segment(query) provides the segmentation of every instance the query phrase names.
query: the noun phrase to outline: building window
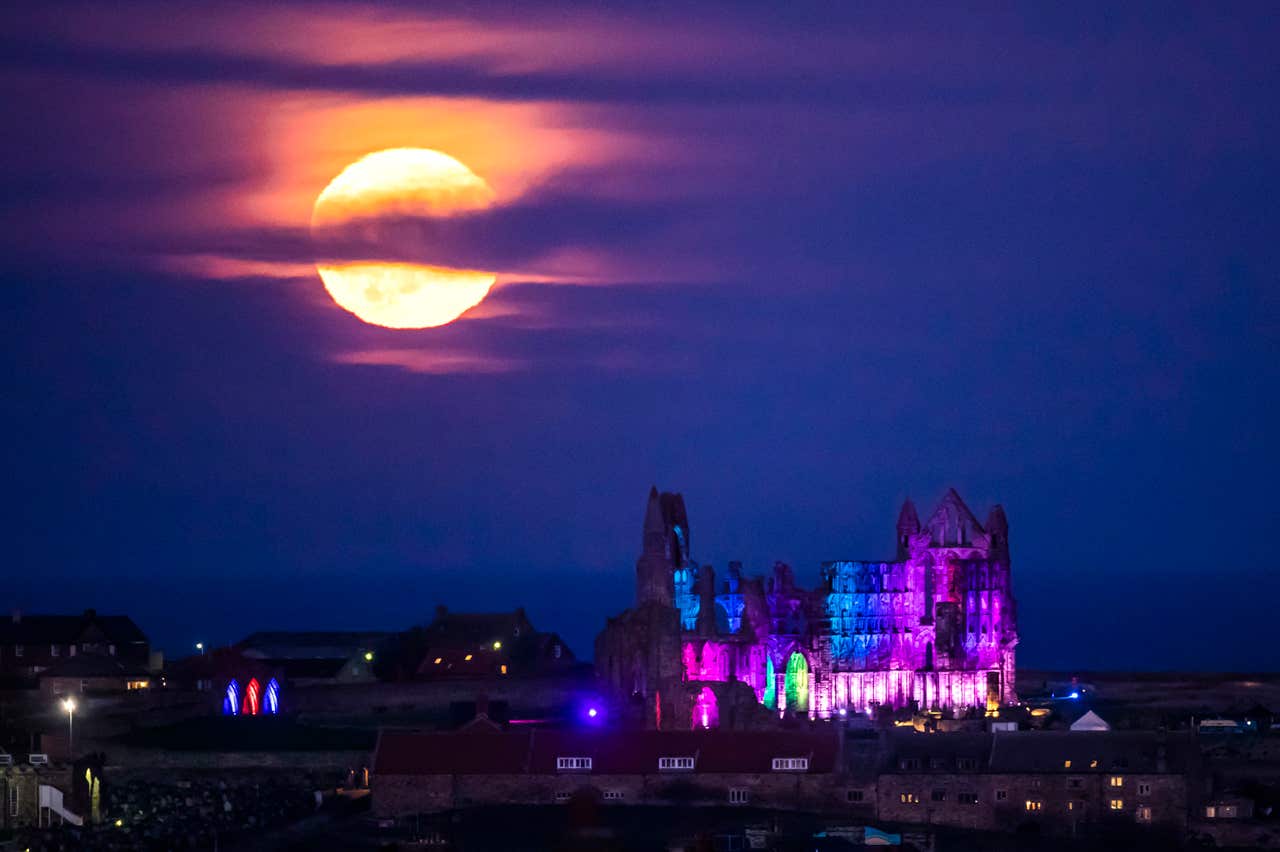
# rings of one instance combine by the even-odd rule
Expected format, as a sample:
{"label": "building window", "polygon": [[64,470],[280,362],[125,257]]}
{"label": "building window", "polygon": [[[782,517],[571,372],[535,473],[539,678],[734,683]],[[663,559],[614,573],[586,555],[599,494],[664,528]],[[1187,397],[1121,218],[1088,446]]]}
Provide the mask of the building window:
{"label": "building window", "polygon": [[1078,777],[1073,777],[1067,779],[1067,788],[1075,790],[1082,789],[1083,787],[1083,779]]}
{"label": "building window", "polygon": [[14,646],[14,657],[23,657],[24,653],[24,646],[19,644]]}
{"label": "building window", "polygon": [[918,794],[906,792],[900,793],[900,802],[903,804],[916,805],[920,803],[920,799]]}
{"label": "building window", "polygon": [[1111,811],[1122,811],[1124,808],[1124,804],[1123,799],[1117,798],[1109,799],[1109,806]]}
{"label": "building window", "polygon": [[50,646],[50,653],[51,657],[60,657],[60,649],[58,645],[54,644]]}
{"label": "building window", "polygon": [[659,770],[693,770],[695,762],[694,757],[660,757],[658,763]]}
{"label": "building window", "polygon": [[16,785],[16,779],[11,779],[9,783],[8,797],[9,811],[10,817],[16,817],[19,809],[19,789]]}
{"label": "building window", "polygon": [[591,770],[593,761],[591,757],[557,757],[557,770]]}
{"label": "building window", "polygon": [[1036,799],[1026,799],[1024,806],[1026,812],[1039,812],[1043,810],[1043,801]]}
{"label": "building window", "polygon": [[623,795],[622,791],[616,790],[606,790],[603,795],[603,799],[606,801],[619,801],[623,799]]}
{"label": "building window", "polygon": [[957,795],[957,800],[962,804],[977,804],[979,799],[977,793],[967,792],[962,792]]}
{"label": "building window", "polygon": [[807,771],[809,767],[809,762],[808,758],[774,758],[772,761],[772,769],[775,771]]}
{"label": "building window", "polygon": [[1099,761],[1096,759],[1090,760],[1090,769],[1094,769],[1098,768]]}
{"label": "building window", "polygon": [[1006,801],[1008,798],[1008,790],[995,790],[995,801]]}
{"label": "building window", "polygon": [[749,800],[749,790],[742,788],[731,788],[729,791],[729,804],[746,804]]}
{"label": "building window", "polygon": [[1030,782],[1030,786],[1034,789],[1040,789],[1042,785],[1042,779],[1038,777],[1033,777]]}
{"label": "building window", "polygon": [[567,791],[559,791],[554,794],[555,803],[565,803],[570,799],[571,793]]}
{"label": "building window", "polygon": [[130,691],[149,688],[149,680],[132,680],[126,682],[126,689]]}
{"label": "building window", "polygon": [[973,770],[977,768],[977,760],[973,758],[958,758],[956,762],[957,764],[957,768],[961,770]]}
{"label": "building window", "polygon": [[1072,800],[1067,803],[1067,810],[1073,812],[1083,812],[1085,808],[1085,802],[1077,800]]}
{"label": "building window", "polygon": [[1151,794],[1151,787],[1150,783],[1137,783],[1137,789],[1138,795],[1143,796]]}
{"label": "building window", "polygon": [[848,790],[846,794],[847,801],[851,803],[860,803],[864,801],[865,797],[863,790]]}
{"label": "building window", "polygon": [[114,656],[116,653],[116,645],[112,644],[108,646],[108,654]]}
{"label": "building window", "polygon": [[560,659],[562,655],[562,650],[561,645],[557,644],[553,646],[553,657],[556,659]]}
{"label": "building window", "polygon": [[75,657],[77,653],[77,646],[73,644],[69,646],[69,656]]}
{"label": "building window", "polygon": [[1123,786],[1124,782],[1123,776],[1114,775],[1109,777],[1109,786],[1113,788],[1119,788]]}
{"label": "building window", "polygon": [[1135,811],[1135,817],[1138,822],[1145,823],[1150,823],[1152,820],[1152,807],[1145,805],[1139,805]]}
{"label": "building window", "polygon": [[1206,818],[1212,819],[1217,817],[1217,810],[1215,806],[1206,806],[1205,810],[1205,814]]}
{"label": "building window", "polygon": [[945,768],[946,764],[945,760],[941,758],[930,758],[929,764],[931,769],[937,770]]}
{"label": "building window", "polygon": [[1233,805],[1223,805],[1218,807],[1218,816],[1221,818],[1235,818],[1237,815],[1237,807]]}
{"label": "building window", "polygon": [[941,789],[936,789],[931,791],[931,801],[936,802],[942,802],[946,801],[946,791]]}
{"label": "building window", "polygon": [[1068,759],[1064,761],[1063,767],[1066,769],[1072,768],[1072,760]]}
{"label": "building window", "polygon": [[906,770],[919,770],[921,767],[921,761],[917,758],[903,758],[899,764],[901,769]]}

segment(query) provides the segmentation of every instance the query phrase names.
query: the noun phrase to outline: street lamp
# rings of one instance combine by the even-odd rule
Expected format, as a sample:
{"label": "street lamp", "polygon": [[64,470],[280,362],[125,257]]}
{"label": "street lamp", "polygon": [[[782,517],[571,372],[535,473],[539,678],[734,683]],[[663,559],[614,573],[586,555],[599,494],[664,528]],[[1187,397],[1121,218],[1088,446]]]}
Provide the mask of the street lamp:
{"label": "street lamp", "polygon": [[74,759],[73,742],[73,718],[76,705],[75,700],[69,697],[63,700],[62,705],[68,715],[68,757],[73,760]]}
{"label": "street lamp", "polygon": [[198,642],[195,646],[202,656],[204,653],[204,646],[203,642]]}

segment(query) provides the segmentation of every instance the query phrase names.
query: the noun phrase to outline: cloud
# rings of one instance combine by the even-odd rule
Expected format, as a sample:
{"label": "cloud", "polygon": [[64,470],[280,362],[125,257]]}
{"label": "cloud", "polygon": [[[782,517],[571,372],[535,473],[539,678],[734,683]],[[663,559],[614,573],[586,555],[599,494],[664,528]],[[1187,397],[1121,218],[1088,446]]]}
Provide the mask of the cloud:
{"label": "cloud", "polygon": [[349,351],[335,354],[331,359],[334,363],[359,366],[392,367],[412,373],[434,375],[469,373],[505,373],[522,369],[523,364],[517,361],[478,353],[457,352],[410,348],[385,348]]}

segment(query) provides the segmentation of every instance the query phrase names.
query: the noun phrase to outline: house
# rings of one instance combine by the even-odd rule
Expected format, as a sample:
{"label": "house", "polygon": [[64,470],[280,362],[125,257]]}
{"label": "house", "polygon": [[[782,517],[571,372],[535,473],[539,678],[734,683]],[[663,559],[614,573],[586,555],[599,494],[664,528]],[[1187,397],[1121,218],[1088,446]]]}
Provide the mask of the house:
{"label": "house", "polygon": [[59,661],[37,675],[40,691],[50,696],[67,696],[80,694],[97,695],[149,689],[152,685],[152,676],[144,667],[127,663],[115,657],[83,654]]}
{"label": "house", "polygon": [[235,646],[245,659],[258,660],[296,686],[323,684],[364,683],[375,680],[374,665],[378,658],[380,649],[391,635],[385,632],[367,631],[267,631],[253,633]]}
{"label": "house", "polygon": [[576,657],[558,634],[541,632],[534,627],[522,606],[511,612],[487,613],[456,613],[440,605],[433,621],[413,637],[420,653],[416,668],[418,677],[431,679],[486,676],[544,675],[568,671],[576,666]]}
{"label": "house", "polygon": [[616,805],[753,805],[788,809],[843,806],[843,787],[832,786],[838,774],[840,732],[642,731],[583,729],[546,729],[500,732],[489,726],[473,726],[455,733],[381,732],[376,748],[371,786],[375,814],[392,818],[470,806],[504,804],[558,804],[583,796]]}
{"label": "house", "polygon": [[151,671],[160,669],[160,660],[153,658],[148,638],[127,615],[100,615],[92,608],[79,615],[28,615],[15,611],[10,618],[0,620],[0,675],[33,677],[56,664],[77,656],[99,656],[117,659],[126,667]]}

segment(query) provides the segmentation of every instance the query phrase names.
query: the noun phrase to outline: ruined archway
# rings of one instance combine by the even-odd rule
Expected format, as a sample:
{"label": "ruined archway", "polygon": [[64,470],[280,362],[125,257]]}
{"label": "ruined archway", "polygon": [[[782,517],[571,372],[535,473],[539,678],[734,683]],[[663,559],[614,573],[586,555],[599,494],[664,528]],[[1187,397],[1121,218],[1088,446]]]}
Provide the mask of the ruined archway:
{"label": "ruined archway", "polygon": [[785,691],[786,709],[800,713],[807,713],[809,709],[809,681],[810,673],[807,661],[800,652],[793,652],[788,659],[785,681]]}

